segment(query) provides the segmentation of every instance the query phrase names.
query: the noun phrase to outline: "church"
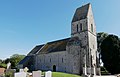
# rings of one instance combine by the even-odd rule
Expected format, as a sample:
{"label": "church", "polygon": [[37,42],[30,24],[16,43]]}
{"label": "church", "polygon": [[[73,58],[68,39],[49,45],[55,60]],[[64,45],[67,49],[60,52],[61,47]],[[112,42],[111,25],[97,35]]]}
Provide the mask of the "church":
{"label": "church", "polygon": [[27,67],[31,70],[43,70],[48,71],[48,70],[61,72],[65,72],[75,74],[81,74],[85,73],[84,71],[86,68],[86,73],[89,74],[93,73],[93,66],[96,70],[97,73],[97,63],[99,63],[95,60],[97,60],[97,41],[96,32],[96,28],[92,11],[92,8],[90,3],[87,4],[82,6],[76,9],[75,13],[71,22],[71,37],[54,41],[46,43],[47,44],[38,45],[33,48],[27,55],[24,59],[19,62],[18,67],[18,68],[22,68]]}

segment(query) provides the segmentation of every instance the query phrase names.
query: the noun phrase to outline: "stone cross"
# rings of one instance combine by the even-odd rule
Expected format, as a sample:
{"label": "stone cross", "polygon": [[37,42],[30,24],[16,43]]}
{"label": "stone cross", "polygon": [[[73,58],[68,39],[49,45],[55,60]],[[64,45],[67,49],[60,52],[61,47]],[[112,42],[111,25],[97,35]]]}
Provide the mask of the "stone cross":
{"label": "stone cross", "polygon": [[29,69],[26,67],[22,70],[24,70],[25,73],[26,71],[26,74]]}

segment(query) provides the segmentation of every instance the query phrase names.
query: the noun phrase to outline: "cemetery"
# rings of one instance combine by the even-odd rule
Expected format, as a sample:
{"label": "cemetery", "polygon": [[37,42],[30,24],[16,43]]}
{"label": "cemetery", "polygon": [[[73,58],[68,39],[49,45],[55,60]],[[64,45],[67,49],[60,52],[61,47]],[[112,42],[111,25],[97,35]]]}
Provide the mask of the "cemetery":
{"label": "cemetery", "polygon": [[[42,72],[41,70],[36,71],[28,72],[30,70],[26,67],[23,69],[19,69],[19,70],[17,73],[15,69],[11,69],[11,65],[10,61],[7,65],[7,69],[3,68],[0,68],[0,77],[62,77],[60,76],[65,77],[81,77],[78,75],[68,74],[66,73],[58,72],[46,71]],[[2,70],[2,71],[1,72],[1,70]]]}
{"label": "cemetery", "polygon": [[[6,73],[10,73],[8,72],[12,73],[8,75],[3,76],[5,75],[1,76],[0,77],[80,77],[82,76],[77,75],[64,73],[60,72],[56,72],[48,71],[43,72],[40,70],[36,71],[28,72],[30,70],[26,67],[23,69],[19,69],[19,73],[18,71],[17,73],[15,69],[11,69],[10,66],[11,68],[10,63],[8,63],[6,71]],[[120,77],[120,75],[102,75],[98,76],[94,74],[93,76],[87,75],[86,72],[84,76],[83,74],[82,77],[116,77]],[[85,70],[83,71],[85,72]]]}

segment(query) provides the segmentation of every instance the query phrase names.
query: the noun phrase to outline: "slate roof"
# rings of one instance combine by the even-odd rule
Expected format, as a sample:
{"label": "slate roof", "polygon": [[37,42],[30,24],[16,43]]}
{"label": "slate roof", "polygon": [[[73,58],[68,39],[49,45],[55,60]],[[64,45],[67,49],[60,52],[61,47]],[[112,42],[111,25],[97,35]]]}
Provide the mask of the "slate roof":
{"label": "slate roof", "polygon": [[90,3],[87,4],[81,7],[77,8],[75,14],[74,14],[72,22],[79,21],[77,20],[85,19],[87,17],[88,11],[90,4]]}
{"label": "slate roof", "polygon": [[68,42],[70,38],[66,38],[64,39],[55,41],[49,42],[46,44],[44,46],[40,51],[38,54],[43,53],[48,53],[61,51],[65,51],[66,49],[67,42]]}
{"label": "slate roof", "polygon": [[67,38],[59,40],[46,43],[47,44],[39,45],[35,46],[28,54],[28,56],[31,55],[43,53],[57,52],[60,51],[65,51],[66,49],[67,42],[68,42],[70,38]]}
{"label": "slate roof", "polygon": [[45,44],[36,46],[29,52],[31,53],[28,53],[28,54],[24,59],[19,62],[19,64],[25,64],[32,60],[33,60],[34,54],[48,53],[54,52],[65,51],[66,51],[66,46],[68,42],[70,39],[71,38],[66,38],[64,39],[55,41],[49,42]]}
{"label": "slate roof", "polygon": [[32,56],[27,56],[19,62],[19,64],[23,64],[28,61],[32,59],[34,57]]}
{"label": "slate roof", "polygon": [[35,54],[45,45],[43,44],[44,45],[39,45],[34,47],[28,54],[28,55]]}

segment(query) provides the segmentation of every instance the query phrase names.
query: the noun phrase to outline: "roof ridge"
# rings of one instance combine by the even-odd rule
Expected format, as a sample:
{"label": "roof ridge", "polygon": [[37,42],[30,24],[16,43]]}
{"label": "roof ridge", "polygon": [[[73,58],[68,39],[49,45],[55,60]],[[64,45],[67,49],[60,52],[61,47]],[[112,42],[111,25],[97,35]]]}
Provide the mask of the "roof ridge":
{"label": "roof ridge", "polygon": [[48,43],[45,44],[40,48],[36,54],[38,54],[47,44]]}

